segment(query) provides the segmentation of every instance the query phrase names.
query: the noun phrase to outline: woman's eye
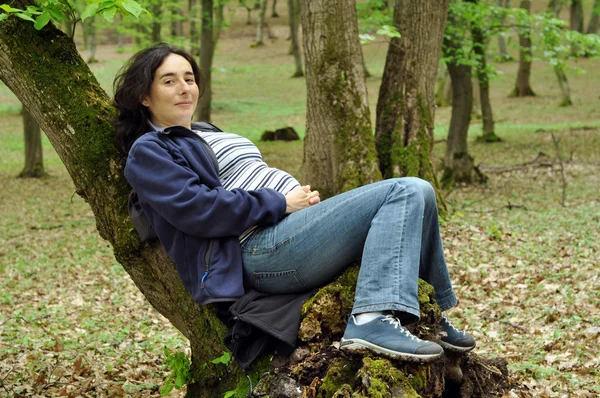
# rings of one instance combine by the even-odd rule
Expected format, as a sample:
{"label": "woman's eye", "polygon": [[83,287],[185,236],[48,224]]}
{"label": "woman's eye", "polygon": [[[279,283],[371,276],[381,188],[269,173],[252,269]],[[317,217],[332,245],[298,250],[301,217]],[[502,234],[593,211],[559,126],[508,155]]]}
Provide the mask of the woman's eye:
{"label": "woman's eye", "polygon": [[186,78],[186,82],[189,84],[191,84],[195,83],[195,80],[191,78],[187,79]]}

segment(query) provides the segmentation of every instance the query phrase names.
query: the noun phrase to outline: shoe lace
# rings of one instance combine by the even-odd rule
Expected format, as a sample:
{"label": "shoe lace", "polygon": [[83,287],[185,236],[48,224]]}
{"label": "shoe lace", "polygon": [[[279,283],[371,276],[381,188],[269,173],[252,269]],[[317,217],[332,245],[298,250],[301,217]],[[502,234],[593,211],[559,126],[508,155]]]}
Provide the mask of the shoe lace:
{"label": "shoe lace", "polygon": [[392,315],[386,315],[384,319],[380,320],[383,322],[388,322],[392,325],[397,329],[400,329],[401,334],[402,333],[413,340],[421,340],[409,332],[406,328],[402,326],[400,320],[394,316]]}
{"label": "shoe lace", "polygon": [[442,315],[442,319],[446,324],[447,326],[451,328],[456,332],[462,335],[465,335],[465,331],[458,329],[457,329],[445,315]]}

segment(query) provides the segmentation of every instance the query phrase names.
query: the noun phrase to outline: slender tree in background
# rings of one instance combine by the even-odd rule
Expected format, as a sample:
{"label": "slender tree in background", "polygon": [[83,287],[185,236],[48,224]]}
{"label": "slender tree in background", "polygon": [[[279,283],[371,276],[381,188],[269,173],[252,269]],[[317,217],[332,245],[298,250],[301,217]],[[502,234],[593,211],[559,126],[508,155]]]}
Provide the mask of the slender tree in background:
{"label": "slender tree in background", "polygon": [[431,154],[433,146],[433,139],[435,96],[435,84],[449,2],[445,0],[425,0],[421,1],[403,0],[396,0],[394,4],[393,24],[402,36],[391,38],[389,46],[377,104],[376,127],[376,141],[380,169],[384,178],[407,176],[419,176],[437,185],[437,180],[432,163]]}
{"label": "slender tree in background", "polygon": [[471,65],[459,61],[465,58],[461,44],[461,38],[457,34],[457,30],[452,28],[457,25],[456,17],[450,8],[448,16],[446,33],[444,37],[443,49],[447,67],[451,78],[453,96],[452,103],[452,112],[448,135],[442,182],[443,186],[449,186],[457,182],[471,183],[474,179],[474,166],[473,159],[468,152],[467,135],[470,122],[473,99],[473,90],[471,78]]}
{"label": "slender tree in background", "polygon": [[273,0],[271,12],[271,16],[272,18],[276,18],[280,16],[279,15],[276,10],[277,0]]}
{"label": "slender tree in background", "polygon": [[256,39],[252,46],[260,46],[264,45],[263,34],[265,23],[265,17],[267,4],[267,0],[260,0],[260,4],[258,20],[256,34]]}
{"label": "slender tree in background", "polygon": [[[584,24],[584,17],[582,0],[571,0],[570,7],[569,29],[580,33],[584,33],[585,29]],[[571,54],[576,55],[581,53],[581,48],[575,43],[571,43]]]}
{"label": "slender tree in background", "polygon": [[82,22],[84,35],[84,45],[87,55],[87,59],[86,61],[88,64],[97,62],[96,54],[97,46],[97,36],[95,22],[95,18],[91,17]]}
{"label": "slender tree in background", "polygon": [[[532,58],[531,27],[528,21],[525,26],[523,26],[518,29],[519,35],[519,67],[515,87],[511,95],[515,97],[536,96],[530,85],[530,81]],[[521,0],[520,7],[525,14],[530,14],[531,2],[530,0]]]}
{"label": "slender tree in background", "polygon": [[[570,94],[570,90],[567,77],[565,71],[565,67],[564,63],[554,62],[553,69],[558,81],[562,96],[560,106],[568,106],[572,105],[572,100]],[[553,42],[553,47],[560,45],[556,30],[548,30],[545,39],[548,42]],[[548,7],[548,12],[555,18],[557,18],[560,11],[559,5],[555,4],[551,1]],[[556,2],[561,4],[563,3],[558,1]]]}
{"label": "slender tree in background", "polygon": [[[514,58],[508,53],[505,40],[504,35],[500,34],[498,37],[499,59],[502,61],[509,61]],[[510,0],[496,0],[499,7],[507,8],[511,8]],[[504,17],[502,17],[499,22],[502,24],[504,20]]]}
{"label": "slender tree in background", "polygon": [[379,171],[371,124],[358,30],[356,11],[354,0],[328,0],[318,1],[302,0],[301,5],[301,16],[306,67],[307,97],[307,114],[302,173],[303,181],[319,191],[325,198],[378,180],[382,177]]}
{"label": "slender tree in background", "polygon": [[23,124],[24,128],[25,154],[25,163],[24,168],[19,175],[20,178],[38,178],[46,175],[43,164],[43,155],[41,135],[41,130],[39,125],[24,105],[22,109]]}
{"label": "slender tree in background", "polygon": [[591,34],[596,34],[598,33],[598,29],[600,25],[600,0],[595,0],[591,11],[591,14],[586,33]]}
{"label": "slender tree in background", "polygon": [[300,3],[296,0],[288,0],[288,8],[289,18],[290,34],[291,44],[290,51],[292,55],[293,53],[295,64],[295,71],[292,77],[302,77],[304,76],[302,60],[300,47],[298,37],[298,23],[299,21],[297,17],[299,13],[299,7]]}
{"label": "slender tree in background", "polygon": [[198,10],[198,5],[197,0],[189,0],[188,5],[189,31],[189,39],[190,47],[189,51],[192,56],[200,58],[200,47],[198,44],[199,40],[197,24]]}
{"label": "slender tree in background", "polygon": [[202,18],[200,56],[200,60],[199,65],[205,80],[205,89],[202,96],[198,99],[198,107],[196,113],[197,120],[211,122],[211,103],[212,99],[211,84],[211,75],[212,63],[214,52],[213,21],[213,0],[202,0]]}
{"label": "slender tree in background", "polygon": [[[490,96],[490,90],[489,75],[486,50],[489,39],[481,25],[480,19],[473,19],[471,22],[471,31],[473,46],[473,51],[476,57],[476,72],[478,84],[479,96],[479,103],[481,107],[482,124],[482,133],[481,140],[485,142],[496,142],[501,140],[495,133],[493,113]],[[469,0],[470,3],[477,4],[480,0]]]}

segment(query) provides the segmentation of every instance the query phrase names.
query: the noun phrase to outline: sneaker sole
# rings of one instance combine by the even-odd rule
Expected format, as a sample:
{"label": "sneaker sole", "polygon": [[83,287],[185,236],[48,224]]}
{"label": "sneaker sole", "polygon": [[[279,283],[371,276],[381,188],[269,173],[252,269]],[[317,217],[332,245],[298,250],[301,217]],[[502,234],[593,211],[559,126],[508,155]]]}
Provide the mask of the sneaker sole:
{"label": "sneaker sole", "polygon": [[452,345],[446,342],[440,340],[435,342],[440,345],[445,350],[458,353],[466,353],[474,349],[475,345],[468,347],[463,347]]}
{"label": "sneaker sole", "polygon": [[432,361],[443,356],[443,351],[437,354],[418,354],[404,353],[390,350],[360,339],[351,339],[345,340],[342,338],[340,342],[340,349],[351,351],[357,351],[367,349],[379,354],[395,359],[400,359],[409,361],[422,363]]}

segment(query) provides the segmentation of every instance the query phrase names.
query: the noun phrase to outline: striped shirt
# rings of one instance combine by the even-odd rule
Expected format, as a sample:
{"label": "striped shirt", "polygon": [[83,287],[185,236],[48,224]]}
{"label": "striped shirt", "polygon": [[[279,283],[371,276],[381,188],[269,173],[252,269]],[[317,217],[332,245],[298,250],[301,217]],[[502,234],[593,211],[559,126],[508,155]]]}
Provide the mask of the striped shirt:
{"label": "striped shirt", "polygon": [[[208,143],[215,153],[219,168],[219,178],[224,188],[230,190],[237,188],[245,190],[255,190],[261,188],[271,188],[285,195],[294,188],[300,186],[299,182],[287,172],[274,168],[269,167],[263,160],[260,151],[251,141],[244,137],[235,134],[223,132],[194,131]],[[240,235],[240,242],[246,241],[258,227],[254,225]]]}

